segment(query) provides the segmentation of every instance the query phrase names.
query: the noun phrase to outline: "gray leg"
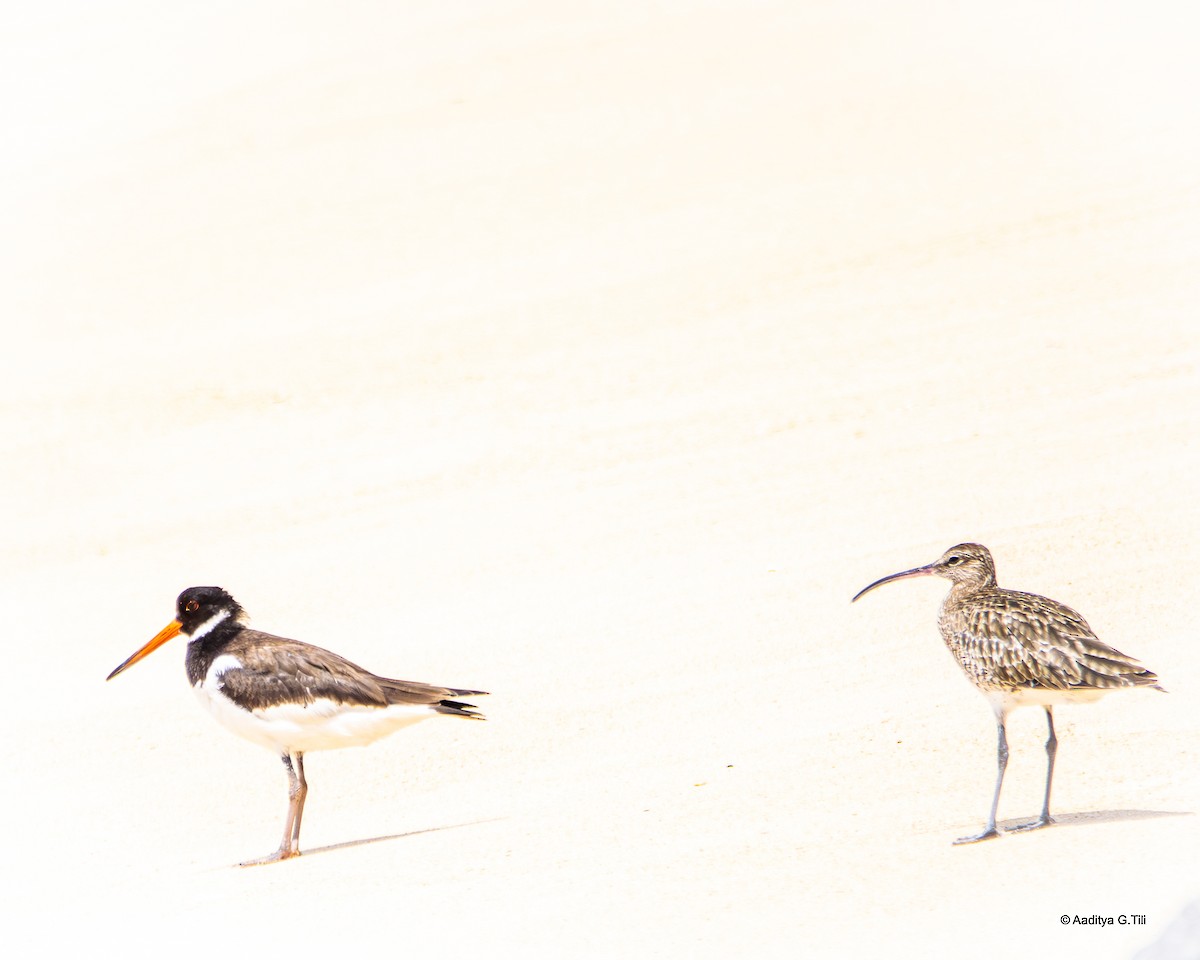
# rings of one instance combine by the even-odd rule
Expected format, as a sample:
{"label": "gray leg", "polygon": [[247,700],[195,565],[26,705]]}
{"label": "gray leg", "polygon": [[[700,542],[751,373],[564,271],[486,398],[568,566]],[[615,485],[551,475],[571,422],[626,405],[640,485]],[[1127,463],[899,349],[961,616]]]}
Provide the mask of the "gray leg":
{"label": "gray leg", "polygon": [[1045,745],[1047,756],[1047,775],[1043,807],[1039,819],[1030,823],[1017,826],[1014,830],[1026,831],[1050,825],[1055,822],[1050,814],[1050,800],[1054,767],[1058,741],[1055,733],[1052,708],[1046,705],[1045,710],[1047,718],[1049,735]]}
{"label": "gray leg", "polygon": [[1048,706],[1045,708],[1048,725],[1048,738],[1045,745],[1048,759],[1047,772],[1047,779],[1041,819],[1043,826],[1054,822],[1050,814],[1050,801],[1054,768],[1058,742],[1055,732],[1052,708]]}
{"label": "gray leg", "polygon": [[1005,722],[1005,714],[998,711],[996,716],[998,737],[997,758],[998,770],[993,799],[988,821],[983,832],[977,835],[957,839],[954,843],[959,844],[973,843],[1001,835],[996,827],[996,818],[1001,790],[1009,753],[1006,737]]}
{"label": "gray leg", "polygon": [[[300,823],[307,787],[303,774],[302,754],[295,754],[295,767],[293,763],[293,756],[285,753],[281,758],[289,777],[289,806],[282,840],[279,849],[272,854],[261,858],[243,862],[241,866],[259,865],[299,856],[298,840]],[[297,776],[297,766],[300,772]]]}

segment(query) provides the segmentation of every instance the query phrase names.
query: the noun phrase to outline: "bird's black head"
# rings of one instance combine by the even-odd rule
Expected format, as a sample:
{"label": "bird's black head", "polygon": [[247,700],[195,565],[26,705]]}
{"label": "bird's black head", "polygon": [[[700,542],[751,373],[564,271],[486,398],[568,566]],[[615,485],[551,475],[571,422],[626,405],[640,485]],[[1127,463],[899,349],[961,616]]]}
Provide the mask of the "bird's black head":
{"label": "bird's black head", "polygon": [[182,592],[177,599],[177,616],[153,638],[110,673],[107,679],[111,679],[142,659],[171,639],[181,633],[195,640],[207,635],[223,624],[235,623],[243,618],[244,610],[224,589],[217,587],[190,587]]}
{"label": "bird's black head", "polygon": [[181,626],[180,632],[188,636],[192,636],[207,625],[215,626],[214,620],[220,618],[218,622],[229,620],[238,621],[244,616],[244,610],[230,594],[222,588],[214,586],[194,586],[186,589],[177,597],[176,618]]}

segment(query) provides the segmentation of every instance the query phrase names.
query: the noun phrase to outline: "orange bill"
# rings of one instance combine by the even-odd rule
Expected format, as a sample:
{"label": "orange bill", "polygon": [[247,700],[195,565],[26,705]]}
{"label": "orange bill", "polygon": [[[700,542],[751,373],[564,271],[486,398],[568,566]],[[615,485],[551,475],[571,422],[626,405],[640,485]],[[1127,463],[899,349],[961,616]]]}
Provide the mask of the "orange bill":
{"label": "orange bill", "polygon": [[105,680],[110,680],[131,666],[144,658],[178,634],[183,626],[178,620],[173,620],[146,644],[111,672]]}

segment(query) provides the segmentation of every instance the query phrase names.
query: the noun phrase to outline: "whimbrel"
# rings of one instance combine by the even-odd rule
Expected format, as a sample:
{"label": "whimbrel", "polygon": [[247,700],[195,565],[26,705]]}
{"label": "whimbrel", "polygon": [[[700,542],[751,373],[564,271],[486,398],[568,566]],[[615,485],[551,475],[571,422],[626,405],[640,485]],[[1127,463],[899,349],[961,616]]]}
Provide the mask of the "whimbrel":
{"label": "whimbrel", "polygon": [[856,594],[852,602],[883,583],[930,574],[950,580],[952,586],[940,609],[939,628],[945,643],[970,680],[990,702],[996,718],[998,738],[997,758],[998,770],[990,812],[985,829],[978,835],[961,838],[955,843],[970,843],[998,836],[996,814],[1008,756],[1005,725],[1008,712],[1020,706],[1042,706],[1046,713],[1049,735],[1045,745],[1048,761],[1043,807],[1039,819],[1012,829],[1031,830],[1054,823],[1050,813],[1050,796],[1057,746],[1052,709],[1056,704],[1090,702],[1115,689],[1157,686],[1157,676],[1137,661],[1100,641],[1077,611],[1046,597],[997,587],[993,558],[985,546],[968,542],[950,548],[936,562],[878,579]]}

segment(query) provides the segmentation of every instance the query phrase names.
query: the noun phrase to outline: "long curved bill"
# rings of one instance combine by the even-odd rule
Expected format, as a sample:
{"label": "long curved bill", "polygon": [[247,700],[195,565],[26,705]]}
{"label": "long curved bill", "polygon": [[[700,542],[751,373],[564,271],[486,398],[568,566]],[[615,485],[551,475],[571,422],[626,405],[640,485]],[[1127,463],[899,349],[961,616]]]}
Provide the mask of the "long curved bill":
{"label": "long curved bill", "polygon": [[873,589],[887,583],[903,579],[932,574],[934,565],[930,564],[916,568],[886,576],[870,584],[858,592],[852,599],[852,603]]}
{"label": "long curved bill", "polygon": [[133,654],[109,674],[106,680],[110,680],[131,666],[144,658],[178,634],[183,626],[178,620],[173,620],[147,643]]}

